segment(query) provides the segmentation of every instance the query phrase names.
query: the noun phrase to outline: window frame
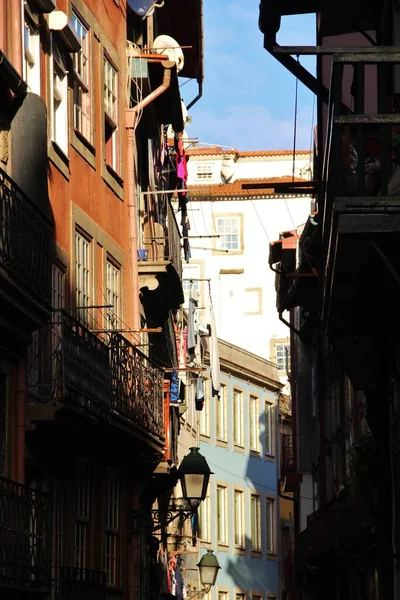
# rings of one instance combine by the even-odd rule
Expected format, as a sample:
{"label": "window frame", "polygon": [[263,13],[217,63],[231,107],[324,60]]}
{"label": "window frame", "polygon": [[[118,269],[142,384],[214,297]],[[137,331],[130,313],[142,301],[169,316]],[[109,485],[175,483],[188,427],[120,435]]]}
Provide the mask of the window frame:
{"label": "window frame", "polygon": [[205,395],[203,408],[200,412],[199,423],[199,434],[202,438],[206,438],[208,442],[211,436],[210,421],[210,402],[209,398],[212,396],[207,392],[209,391],[208,382],[204,381],[204,389]]}
{"label": "window frame", "polygon": [[[243,253],[243,213],[228,213],[224,214],[213,214],[216,234],[220,236],[219,238],[214,238],[216,251],[227,251],[227,254],[238,254]],[[221,229],[219,225],[219,221],[237,221],[237,233],[221,233]],[[229,246],[223,242],[223,238],[228,236],[237,236],[237,247]]]}
{"label": "window frame", "polygon": [[[277,553],[277,520],[276,497],[268,495],[265,499],[266,515],[266,541],[267,557],[276,557]],[[271,523],[269,523],[270,517],[270,513],[269,509],[271,506],[272,528],[270,527]],[[270,541],[272,541],[272,548],[271,550]],[[271,535],[271,528],[272,530],[272,538]]]}
{"label": "window frame", "polygon": [[[104,47],[103,52],[103,105],[104,123],[103,127],[104,135],[104,160],[106,167],[120,178],[121,172],[120,139],[120,105],[120,72],[116,65]],[[115,110],[114,114],[110,114],[107,108],[106,93],[108,89],[110,94],[115,96],[113,102]],[[109,71],[114,73],[115,77],[114,90],[108,86],[107,67]]]}
{"label": "window frame", "polygon": [[209,161],[205,162],[198,162],[196,165],[196,181],[208,181],[213,180],[214,176],[214,174],[213,163]]}
{"label": "window frame", "polygon": [[[81,307],[76,313],[80,320],[85,326],[89,326],[90,322],[90,315],[83,307],[90,306],[93,293],[93,257],[92,255],[93,239],[76,225],[74,235],[74,260],[75,292],[75,302],[77,307]],[[86,255],[88,258],[88,266],[82,263],[82,269],[86,269],[87,273],[86,276],[84,271],[79,277],[84,283],[87,279],[87,286],[83,285],[82,289],[78,288],[78,272],[80,271],[80,267],[78,267],[78,252],[77,241],[78,236],[85,243],[87,244],[87,250]],[[83,302],[80,302],[81,296],[83,297]]]}
{"label": "window frame", "polygon": [[264,426],[265,456],[270,459],[274,459],[276,455],[276,450],[275,446],[276,442],[276,435],[275,412],[275,403],[271,400],[266,398],[264,404]]}
{"label": "window frame", "polygon": [[[24,9],[23,38],[23,76],[24,80],[27,84],[29,91],[40,96],[41,94],[41,54],[40,33],[38,23],[37,15],[31,13],[27,4]],[[28,29],[28,39],[33,43],[27,45],[26,32]],[[34,79],[34,86],[30,83]]]}
{"label": "window frame", "polygon": [[[50,33],[50,58],[49,63],[50,75],[49,79],[50,87],[50,136],[53,143],[67,158],[69,153],[69,127],[68,82],[67,55],[61,51],[54,32]],[[61,81],[62,89],[55,83],[55,76]],[[60,106],[55,107],[56,101]]]}
{"label": "window frame", "polygon": [[210,528],[211,521],[210,519],[211,515],[211,498],[209,493],[204,500],[204,501],[200,503],[199,510],[199,517],[200,533],[199,538],[204,542],[211,542],[211,526]]}
{"label": "window frame", "polygon": [[[233,491],[233,509],[234,533],[233,531],[234,539],[234,545],[237,550],[245,550],[245,535],[246,531],[245,512],[245,490],[235,487]],[[240,498],[240,505],[238,508],[236,502],[236,498]],[[239,538],[239,541],[236,539]]]}
{"label": "window frame", "polygon": [[[77,35],[81,42],[81,47],[79,51],[73,54],[73,74],[74,78],[73,83],[73,126],[74,132],[81,136],[91,145],[93,144],[92,93],[91,71],[92,55],[92,39],[90,26],[73,5],[71,15],[72,23]],[[79,29],[86,31],[86,36],[81,35]],[[80,124],[79,121],[77,107],[80,107]],[[86,57],[86,64],[82,69],[80,63],[84,63]],[[79,96],[81,100],[80,104],[76,101]],[[83,126],[83,119],[86,123],[86,127]],[[82,71],[86,69],[86,76]]]}
{"label": "window frame", "polygon": [[[216,509],[217,529],[216,533],[217,539],[217,546],[227,548],[229,545],[229,529],[228,498],[228,487],[225,483],[217,482],[216,485]],[[220,505],[219,495],[219,491],[221,491],[222,502]],[[220,527],[220,519],[222,523]],[[222,510],[220,511],[220,506]]]}
{"label": "window frame", "polygon": [[[78,457],[76,467],[76,475],[75,496],[76,500],[74,526],[74,566],[83,569],[89,568],[90,562],[91,514],[91,466],[89,460],[84,458]],[[84,532],[83,539],[83,545],[77,547],[78,530]],[[81,502],[87,506],[87,512],[80,512],[80,504]],[[80,555],[80,561],[76,560],[78,551]],[[83,471],[87,478],[80,477]],[[82,499],[86,493],[86,500]],[[82,537],[79,535],[80,541],[82,541]]]}
{"label": "window frame", "polygon": [[[221,382],[220,393],[219,397],[216,401],[216,433],[217,445],[221,445],[226,446],[228,442],[228,429],[227,425],[228,407],[228,386],[225,382]],[[221,423],[223,428],[223,432],[221,433],[220,429]]]}
{"label": "window frame", "polygon": [[[260,554],[262,551],[262,531],[261,508],[261,498],[259,493],[251,491],[250,496],[250,542],[251,550],[252,554]],[[254,501],[256,510],[253,514],[253,501]],[[254,522],[254,514],[257,516]]]}
{"label": "window frame", "polygon": [[[260,438],[260,397],[254,393],[249,392],[249,448],[251,453],[260,454],[260,445],[261,447]],[[255,410],[254,415],[252,409],[255,404]],[[255,445],[253,443],[255,437]]]}
{"label": "window frame", "polygon": [[[235,448],[240,450],[244,449],[245,440],[244,413],[244,391],[238,387],[233,387],[232,392],[233,414],[233,444]],[[236,401],[239,397],[239,413],[238,410],[238,406]]]}
{"label": "window frame", "polygon": [[[118,328],[121,320],[121,310],[122,300],[121,296],[122,286],[122,269],[118,262],[107,253],[105,268],[105,278],[106,304],[113,304],[113,308],[108,308],[106,315],[106,326],[112,329]],[[113,270],[113,278],[115,282],[114,288],[110,287],[109,283],[110,281],[110,271]]]}
{"label": "window frame", "polygon": [[[119,586],[120,582],[120,552],[121,530],[121,479],[117,473],[108,469],[105,484],[105,508],[104,531],[104,570],[106,574],[106,585],[114,588]],[[111,486],[117,484],[113,489],[113,497],[110,503],[111,491]],[[110,512],[114,513],[110,519]],[[109,576],[111,571],[112,577]]]}

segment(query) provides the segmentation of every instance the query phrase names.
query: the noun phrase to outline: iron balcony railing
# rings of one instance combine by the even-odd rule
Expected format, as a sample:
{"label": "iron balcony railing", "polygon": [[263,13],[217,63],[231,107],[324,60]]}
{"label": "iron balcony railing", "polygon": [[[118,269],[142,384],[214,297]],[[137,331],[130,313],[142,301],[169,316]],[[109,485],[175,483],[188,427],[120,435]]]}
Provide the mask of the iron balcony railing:
{"label": "iron balcony railing", "polygon": [[109,422],[113,417],[117,416],[157,438],[164,437],[164,379],[163,370],[159,368],[124,337],[117,333],[108,334],[103,341],[79,321],[63,311],[55,311],[53,315],[53,322],[48,331],[40,335],[35,354],[28,363],[28,379],[31,396],[42,402],[60,402]]}
{"label": "iron balcony railing", "polygon": [[77,409],[89,412],[97,416],[107,418],[111,409],[111,375],[109,365],[109,350],[105,343],[89,330],[79,321],[63,311],[54,311],[51,325],[47,330],[40,333],[35,355],[31,356],[28,365],[28,380],[31,393],[41,401],[48,402],[60,401]]}
{"label": "iron balcony railing", "polygon": [[111,339],[112,401],[113,410],[129,420],[136,426],[159,438],[164,436],[164,395],[163,388],[164,384],[163,371],[153,363],[124,337],[117,333],[112,333]]}
{"label": "iron balcony railing", "polygon": [[106,576],[105,572],[86,569],[75,567],[62,567],[60,571],[59,593],[56,600],[106,600]]}
{"label": "iron balcony railing", "polygon": [[11,279],[42,303],[50,303],[51,297],[51,259],[52,251],[51,246],[53,234],[53,225],[49,217],[44,214],[41,210],[15,183],[0,167],[0,267],[4,269]]}
{"label": "iron balcony railing", "polygon": [[51,583],[51,512],[50,497],[36,490],[7,479],[0,477],[0,587],[3,585],[9,587],[46,593],[50,591]]}

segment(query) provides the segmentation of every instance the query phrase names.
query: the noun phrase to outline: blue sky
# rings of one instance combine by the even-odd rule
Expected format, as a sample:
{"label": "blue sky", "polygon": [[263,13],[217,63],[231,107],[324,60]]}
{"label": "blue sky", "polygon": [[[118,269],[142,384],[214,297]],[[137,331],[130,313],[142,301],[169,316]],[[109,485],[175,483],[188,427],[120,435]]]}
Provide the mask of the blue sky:
{"label": "blue sky", "polygon": [[[189,110],[192,121],[186,129],[190,138],[198,138],[200,142],[233,146],[241,150],[270,149],[291,149],[293,145],[293,130],[295,87],[295,78],[263,48],[263,36],[258,28],[259,0],[204,0],[204,23],[205,75],[202,99]],[[315,43],[315,15],[284,17],[277,41],[283,45],[295,44],[310,45]],[[299,82],[297,149],[310,149],[313,104],[313,95]],[[182,98],[187,105],[197,93],[197,84],[190,82],[181,88]],[[302,64],[314,71],[313,59],[301,58]]]}

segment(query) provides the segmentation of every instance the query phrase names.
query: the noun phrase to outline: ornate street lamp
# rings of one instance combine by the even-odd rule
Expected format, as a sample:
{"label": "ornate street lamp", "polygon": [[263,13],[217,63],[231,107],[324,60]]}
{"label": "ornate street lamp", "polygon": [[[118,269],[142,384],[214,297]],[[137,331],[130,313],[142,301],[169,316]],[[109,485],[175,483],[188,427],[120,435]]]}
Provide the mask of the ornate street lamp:
{"label": "ornate street lamp", "polygon": [[206,497],[209,480],[212,473],[206,459],[202,456],[197,447],[192,447],[189,454],[184,457],[178,470],[171,474],[161,476],[170,478],[167,486],[172,487],[180,478],[183,498],[189,507],[188,509],[182,506],[174,506],[168,507],[167,511],[161,513],[159,509],[153,509],[149,512],[135,510],[130,512],[130,530],[135,536],[140,532],[152,533],[164,528],[173,521],[179,518],[182,522],[191,517],[199,505]]}
{"label": "ornate street lamp", "polygon": [[206,554],[203,555],[201,559],[197,565],[199,569],[200,579],[203,586],[209,586],[211,587],[215,585],[219,569],[221,568],[216,557],[213,553],[214,550],[208,549]]}
{"label": "ornate street lamp", "polygon": [[183,497],[192,508],[196,508],[206,497],[209,480],[212,473],[206,459],[200,453],[198,447],[192,447],[189,454],[184,457],[179,468],[177,473],[180,479]]}

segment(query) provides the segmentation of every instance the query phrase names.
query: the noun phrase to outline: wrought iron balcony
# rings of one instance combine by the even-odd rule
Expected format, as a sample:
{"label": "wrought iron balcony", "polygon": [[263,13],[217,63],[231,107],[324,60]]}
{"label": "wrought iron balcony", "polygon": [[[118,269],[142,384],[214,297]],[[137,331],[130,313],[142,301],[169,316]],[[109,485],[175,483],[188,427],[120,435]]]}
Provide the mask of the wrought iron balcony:
{"label": "wrought iron balcony", "polygon": [[[118,333],[113,333],[108,336],[107,343],[103,341],[80,322],[63,311],[53,312],[53,322],[51,327],[41,335],[36,354],[28,364],[28,377],[30,393],[37,400],[29,405],[29,414],[32,421],[54,419],[54,412],[69,406],[72,410],[95,417],[108,423],[121,424],[121,419],[129,426],[140,429],[146,434],[162,440],[164,436],[164,380],[163,371],[126,339]],[[47,409],[43,410],[43,405],[47,405]]]}
{"label": "wrought iron balcony", "polygon": [[106,576],[105,572],[79,568],[77,567],[62,567],[60,573],[60,580],[58,585],[59,591],[57,595],[57,600],[106,600]]}
{"label": "wrought iron balcony", "polygon": [[0,587],[5,586],[17,589],[48,593],[51,586],[51,514],[50,497],[33,489],[4,478],[0,477]]}
{"label": "wrought iron balcony", "polygon": [[160,439],[164,436],[164,386],[163,371],[155,365],[143,354],[125,338],[119,334],[113,333],[111,337],[112,400],[113,410],[142,430]]}
{"label": "wrought iron balcony", "polygon": [[49,217],[44,214],[41,210],[14,182],[0,167],[0,273],[3,268],[9,279],[42,304],[49,304],[51,295],[51,258],[52,252],[51,245],[53,233],[53,225]]}
{"label": "wrought iron balcony", "polygon": [[53,312],[53,322],[50,328],[41,334],[36,356],[32,357],[29,367],[29,375],[30,391],[42,402],[54,403],[58,401],[63,404],[68,405],[80,411],[84,411],[105,419],[109,417],[111,409],[111,378],[109,350],[105,343],[89,330],[80,322],[63,311]]}

